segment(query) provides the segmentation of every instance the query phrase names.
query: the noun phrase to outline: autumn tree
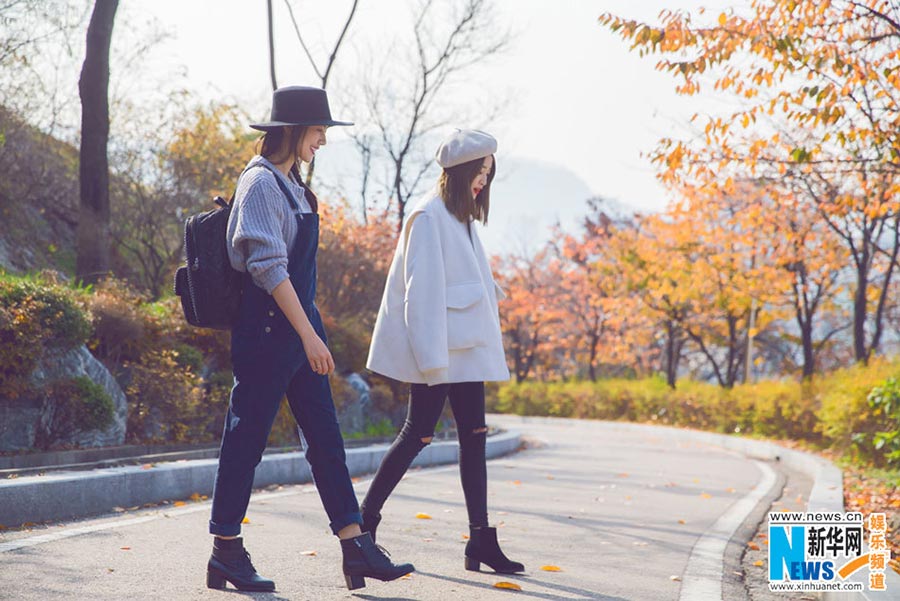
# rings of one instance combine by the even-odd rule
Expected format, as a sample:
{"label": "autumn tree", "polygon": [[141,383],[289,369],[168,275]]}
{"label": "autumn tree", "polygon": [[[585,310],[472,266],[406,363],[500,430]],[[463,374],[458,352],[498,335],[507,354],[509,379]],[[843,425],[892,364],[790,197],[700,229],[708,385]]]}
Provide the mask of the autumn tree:
{"label": "autumn tree", "polygon": [[881,347],[890,286],[895,277],[898,251],[898,169],[900,165],[898,47],[896,41],[900,33],[887,0],[824,0],[820,2],[798,2],[791,0],[756,0],[747,15],[726,12],[700,23],[684,11],[663,11],[658,27],[606,14],[600,19],[642,53],[661,53],[658,68],[680,79],[679,93],[692,96],[708,86],[741,102],[731,114],[697,117],[704,133],[690,140],[663,139],[654,155],[664,181],[724,185],[731,177],[760,177],[784,182],[792,195],[815,209],[821,220],[843,244],[855,284],[851,287],[853,344],[855,360],[865,362]]}
{"label": "autumn tree", "polygon": [[499,302],[501,327],[505,340],[505,349],[512,364],[511,371],[516,382],[525,382],[552,359],[551,352],[559,338],[559,322],[563,314],[552,294],[559,276],[553,270],[554,263],[550,249],[545,248],[532,257],[515,256],[511,255],[495,259],[493,267],[497,283],[504,289],[506,297]]}
{"label": "autumn tree", "polygon": [[631,370],[637,361],[637,334],[643,329],[634,322],[635,315],[627,307],[628,296],[620,281],[623,275],[608,252],[610,240],[618,230],[632,226],[627,219],[612,216],[602,198],[591,198],[587,204],[588,211],[577,233],[567,233],[557,225],[550,241],[558,261],[559,278],[552,299],[568,317],[560,323],[560,330],[566,334],[561,340],[566,350],[575,357],[577,364],[586,365],[587,376],[593,381],[598,380],[600,363],[609,367],[618,366],[618,372]]}
{"label": "autumn tree", "polygon": [[[237,177],[253,152],[253,136],[245,131],[246,115],[234,106],[219,104],[192,107],[181,102],[177,94],[156,113],[140,108],[141,118],[130,120],[133,135],[123,135],[112,156],[116,169],[112,184],[113,202],[112,233],[118,260],[116,273],[129,279],[155,300],[171,289],[171,275],[182,259],[184,221],[190,214],[215,208],[211,200],[214,196],[231,197],[237,183]],[[177,129],[171,126],[176,117],[180,121]],[[152,121],[157,127],[147,128]]]}

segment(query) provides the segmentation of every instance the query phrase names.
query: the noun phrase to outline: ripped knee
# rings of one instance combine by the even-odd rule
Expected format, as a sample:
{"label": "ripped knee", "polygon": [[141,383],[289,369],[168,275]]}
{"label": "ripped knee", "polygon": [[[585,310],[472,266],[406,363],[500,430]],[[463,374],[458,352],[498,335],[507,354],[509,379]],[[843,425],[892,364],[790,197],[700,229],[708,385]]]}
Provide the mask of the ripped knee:
{"label": "ripped knee", "polygon": [[420,440],[421,444],[426,445],[430,444],[433,440],[433,436],[428,436],[424,437],[421,437]]}
{"label": "ripped knee", "polygon": [[476,428],[472,430],[472,434],[486,434],[488,430],[487,426],[483,427]]}

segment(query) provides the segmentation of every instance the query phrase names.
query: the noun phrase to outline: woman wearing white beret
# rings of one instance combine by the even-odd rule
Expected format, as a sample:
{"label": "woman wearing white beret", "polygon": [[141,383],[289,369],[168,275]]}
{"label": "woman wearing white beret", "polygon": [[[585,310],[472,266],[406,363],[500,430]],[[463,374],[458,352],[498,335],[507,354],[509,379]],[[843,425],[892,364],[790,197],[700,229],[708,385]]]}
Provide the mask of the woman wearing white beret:
{"label": "woman wearing white beret", "polygon": [[482,562],[501,574],[524,571],[523,564],[509,560],[498,547],[496,529],[488,526],[484,381],[508,381],[509,375],[503,348],[497,301],[504,294],[493,279],[489,263],[472,221],[488,222],[490,187],[496,171],[494,156],[498,142],[486,132],[461,129],[445,140],[437,151],[436,160],[443,169],[436,188],[417,203],[408,215],[394,254],[373,335],[366,366],[372,371],[411,384],[407,418],[401,431],[384,458],[362,504],[363,530],[375,537],[383,505],[418,453],[430,442],[448,396],[456,423],[460,448],[460,470],[471,534],[465,552],[465,569],[478,570]]}

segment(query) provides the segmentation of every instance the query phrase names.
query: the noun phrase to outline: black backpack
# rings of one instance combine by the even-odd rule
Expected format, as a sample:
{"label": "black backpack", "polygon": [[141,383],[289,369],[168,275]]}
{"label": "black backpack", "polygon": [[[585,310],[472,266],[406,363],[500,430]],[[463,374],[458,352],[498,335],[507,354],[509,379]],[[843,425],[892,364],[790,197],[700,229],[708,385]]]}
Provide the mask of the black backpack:
{"label": "black backpack", "polygon": [[[228,202],[218,196],[213,199],[218,208],[191,216],[184,223],[184,245],[186,264],[175,272],[174,293],[180,297],[183,312],[188,323],[197,327],[225,330],[231,329],[238,317],[242,290],[242,278],[244,274],[231,266],[227,249],[227,226],[234,199],[234,194]],[[276,174],[276,181],[292,206],[297,209],[296,200]]]}

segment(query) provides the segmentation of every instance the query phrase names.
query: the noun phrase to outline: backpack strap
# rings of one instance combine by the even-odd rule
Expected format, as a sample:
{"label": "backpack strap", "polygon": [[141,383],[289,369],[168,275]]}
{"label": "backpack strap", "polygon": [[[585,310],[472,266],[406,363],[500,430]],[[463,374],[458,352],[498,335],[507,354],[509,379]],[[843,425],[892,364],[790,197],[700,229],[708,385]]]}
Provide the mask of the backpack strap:
{"label": "backpack strap", "polygon": [[261,166],[272,172],[279,187],[288,200],[292,208],[295,212],[299,212],[300,210],[299,204],[294,196],[288,189],[280,177],[269,167],[263,163],[257,163],[257,166]]}

